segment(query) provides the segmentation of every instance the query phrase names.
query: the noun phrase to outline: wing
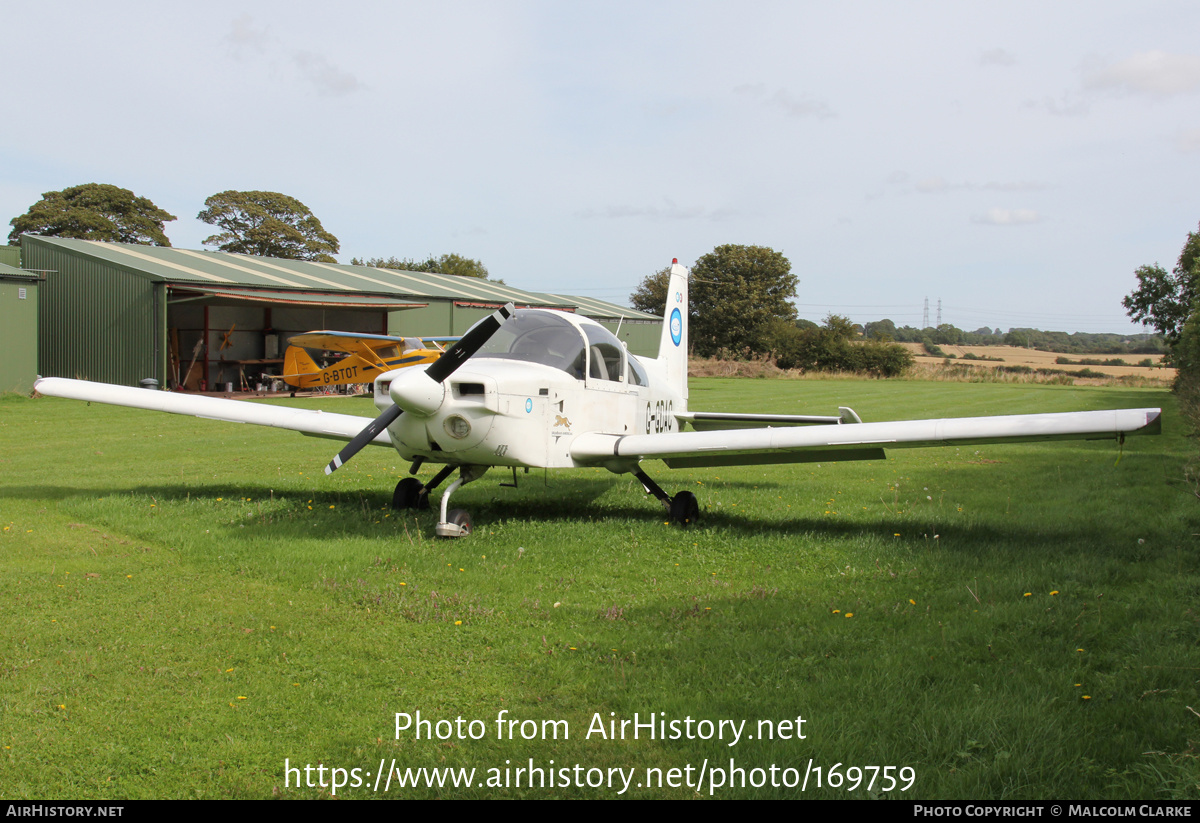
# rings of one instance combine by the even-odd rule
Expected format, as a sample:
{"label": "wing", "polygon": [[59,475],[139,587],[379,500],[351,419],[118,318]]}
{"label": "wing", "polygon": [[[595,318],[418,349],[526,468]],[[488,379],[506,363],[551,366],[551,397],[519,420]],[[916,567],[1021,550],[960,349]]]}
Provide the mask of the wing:
{"label": "wing", "polygon": [[1120,410],[903,421],[744,430],[705,431],[622,436],[593,433],[581,434],[572,441],[571,454],[578,463],[627,465],[630,460],[653,458],[662,460],[671,468],[862,459],[882,459],[885,447],[899,448],[1078,439],[1120,439],[1128,435],[1161,433],[1161,409]]}
{"label": "wing", "polygon": [[[43,395],[95,402],[191,416],[228,422],[248,423],[292,430],[306,435],[341,440],[350,440],[372,422],[372,418],[241,401],[135,388],[94,382],[61,378],[43,378],[35,382],[34,390]],[[391,446],[385,430],[370,442],[374,445]]]}
{"label": "wing", "polygon": [[305,333],[293,336],[287,340],[290,345],[306,348],[351,353],[360,352],[364,346],[374,350],[390,345],[398,346],[402,350],[407,342],[416,341],[443,342],[456,342],[460,337],[404,337],[333,331],[324,330]]}
{"label": "wing", "polygon": [[293,336],[288,339],[289,345],[307,348],[353,353],[360,351],[364,345],[374,348],[389,344],[402,346],[404,338],[391,336],[331,331],[315,331]]}

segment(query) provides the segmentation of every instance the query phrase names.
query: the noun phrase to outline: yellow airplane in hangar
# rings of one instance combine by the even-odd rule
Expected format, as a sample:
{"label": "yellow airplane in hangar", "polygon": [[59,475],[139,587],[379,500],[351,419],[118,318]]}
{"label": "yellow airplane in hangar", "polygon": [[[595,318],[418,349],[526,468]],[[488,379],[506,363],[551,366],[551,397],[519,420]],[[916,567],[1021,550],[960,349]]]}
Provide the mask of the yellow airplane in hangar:
{"label": "yellow airplane in hangar", "polygon": [[[287,384],[300,389],[310,389],[325,386],[370,383],[381,373],[400,368],[432,363],[446,351],[441,344],[455,342],[459,337],[398,337],[324,330],[310,332],[289,338],[282,377]],[[346,355],[330,365],[323,368],[316,363],[306,349],[339,352]]]}

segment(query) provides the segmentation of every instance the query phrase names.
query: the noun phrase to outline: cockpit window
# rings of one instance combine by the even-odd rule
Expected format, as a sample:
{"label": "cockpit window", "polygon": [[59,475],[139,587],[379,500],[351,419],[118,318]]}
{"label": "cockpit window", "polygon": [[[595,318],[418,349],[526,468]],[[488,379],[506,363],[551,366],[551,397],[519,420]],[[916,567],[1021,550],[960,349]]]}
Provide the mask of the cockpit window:
{"label": "cockpit window", "polygon": [[628,359],[629,369],[629,382],[638,386],[649,386],[649,381],[646,373],[643,367],[633,356]]}
{"label": "cockpit window", "polygon": [[534,362],[560,369],[579,379],[583,379],[585,358],[584,338],[576,327],[565,319],[550,312],[536,311],[517,311],[492,336],[474,357],[489,357]]}
{"label": "cockpit window", "polygon": [[603,326],[585,325],[584,330],[589,346],[589,378],[618,382],[624,382],[624,350],[618,339]]}

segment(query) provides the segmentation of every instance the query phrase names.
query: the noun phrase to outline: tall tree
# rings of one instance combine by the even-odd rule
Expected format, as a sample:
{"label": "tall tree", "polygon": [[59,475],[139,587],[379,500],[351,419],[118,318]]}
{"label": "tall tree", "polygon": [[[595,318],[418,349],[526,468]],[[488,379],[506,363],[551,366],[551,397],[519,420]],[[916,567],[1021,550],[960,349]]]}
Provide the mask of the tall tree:
{"label": "tall tree", "polygon": [[11,220],[12,230],[8,238],[9,245],[17,245],[22,234],[27,233],[39,235],[170,247],[170,240],[165,236],[164,223],[178,219],[156,206],[153,202],[130,191],[110,184],[89,183],[47,193],[24,214]]}
{"label": "tall tree", "polygon": [[449,253],[436,258],[431,255],[425,260],[399,259],[394,257],[361,259],[352,257],[351,264],[353,265],[421,272],[428,272],[470,277],[489,280],[489,272],[482,262],[453,253]]}
{"label": "tall tree", "polygon": [[[790,300],[795,297],[798,280],[791,272],[790,263],[784,255],[767,247],[735,245],[722,245],[698,259],[691,270],[689,323],[692,348],[698,356],[712,356],[722,352],[735,356],[763,353],[769,348],[764,338],[773,319],[795,320],[797,311]],[[642,311],[661,314],[665,305],[668,268],[646,278],[630,298],[631,304]]]}
{"label": "tall tree", "polygon": [[333,255],[339,251],[339,240],[324,229],[320,222],[304,204],[292,197],[276,192],[230,190],[212,195],[205,202],[206,208],[197,215],[198,219],[223,230],[203,241],[204,245],[215,246],[221,251],[288,259],[310,260],[333,263],[337,262]]}
{"label": "tall tree", "polygon": [[[669,279],[670,267],[665,267],[643,279],[636,290],[630,297],[630,303],[634,308],[647,313],[660,316],[664,313],[667,297],[667,286]],[[689,284],[689,296],[694,292],[695,286]]]}
{"label": "tall tree", "polygon": [[1200,295],[1200,230],[1189,233],[1173,271],[1168,273],[1159,265],[1143,265],[1134,272],[1139,284],[1136,290],[1124,298],[1122,303],[1133,320],[1154,328],[1163,335],[1168,347],[1178,343],[1186,320],[1196,307],[1196,302]]}
{"label": "tall tree", "polygon": [[895,337],[897,332],[897,328],[893,320],[888,319],[884,319],[876,322],[867,323],[864,328],[864,336],[870,339],[875,339],[887,342],[892,341]]}

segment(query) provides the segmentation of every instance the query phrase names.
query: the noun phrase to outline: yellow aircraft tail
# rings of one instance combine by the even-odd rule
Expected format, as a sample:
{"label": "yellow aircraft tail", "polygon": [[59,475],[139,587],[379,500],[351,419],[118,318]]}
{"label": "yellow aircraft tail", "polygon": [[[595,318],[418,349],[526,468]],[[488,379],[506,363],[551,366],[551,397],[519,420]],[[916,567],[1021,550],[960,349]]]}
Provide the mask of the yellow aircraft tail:
{"label": "yellow aircraft tail", "polygon": [[305,376],[318,374],[321,370],[305,349],[297,346],[289,346],[285,351],[283,379],[290,385],[296,387],[306,387],[315,383],[311,380],[305,381]]}

